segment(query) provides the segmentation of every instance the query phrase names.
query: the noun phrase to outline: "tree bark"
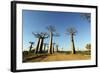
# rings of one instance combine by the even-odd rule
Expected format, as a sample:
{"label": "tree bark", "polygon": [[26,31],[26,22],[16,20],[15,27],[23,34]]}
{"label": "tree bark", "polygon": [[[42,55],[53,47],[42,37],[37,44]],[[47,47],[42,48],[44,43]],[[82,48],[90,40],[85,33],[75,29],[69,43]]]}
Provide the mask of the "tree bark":
{"label": "tree bark", "polygon": [[77,53],[75,51],[74,39],[72,33],[71,35],[71,44],[72,54],[73,54]]}
{"label": "tree bark", "polygon": [[44,51],[46,51],[46,44],[44,44]]}
{"label": "tree bark", "polygon": [[54,44],[52,48],[53,48],[53,51],[52,51],[54,54]]}
{"label": "tree bark", "polygon": [[32,43],[29,50],[30,53],[32,49]]}
{"label": "tree bark", "polygon": [[44,39],[42,37],[41,40],[39,49],[39,53],[42,53],[43,51],[43,43]]}
{"label": "tree bark", "polygon": [[36,55],[38,52],[40,40],[40,38],[38,38],[37,45],[35,51]]}
{"label": "tree bark", "polygon": [[56,45],[56,50],[58,53],[58,45]]}
{"label": "tree bark", "polygon": [[50,32],[50,37],[49,48],[49,53],[52,54],[53,53],[52,50],[52,32]]}

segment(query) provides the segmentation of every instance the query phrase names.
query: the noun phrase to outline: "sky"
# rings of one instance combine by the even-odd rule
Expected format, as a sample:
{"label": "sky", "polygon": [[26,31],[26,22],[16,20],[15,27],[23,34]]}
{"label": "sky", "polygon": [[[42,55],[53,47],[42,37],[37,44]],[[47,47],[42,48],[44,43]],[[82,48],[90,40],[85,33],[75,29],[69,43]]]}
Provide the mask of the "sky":
{"label": "sky", "polygon": [[[59,45],[59,49],[62,49],[66,51],[70,49],[70,35],[66,34],[64,33],[66,33],[66,29],[70,27],[74,27],[77,31],[76,35],[74,36],[74,40],[75,48],[78,49],[83,50],[85,48],[86,44],[91,43],[91,25],[89,21],[80,15],[83,13],[69,12],[62,12],[48,11],[44,11],[28,10],[23,10],[22,13],[22,18],[23,30],[22,28],[23,32],[23,50],[29,50],[29,45],[30,47],[29,41],[35,42],[34,43],[33,47],[35,48],[37,43],[37,39],[32,33],[32,32],[36,33],[34,32],[47,32],[48,34],[48,30],[45,28],[50,25],[55,27],[56,31],[57,32],[54,32],[54,34],[57,33],[59,33],[60,36],[59,37],[55,37],[54,35],[53,39],[53,42],[58,44]],[[44,43],[49,43],[49,38],[46,38],[44,41]],[[91,14],[89,13],[88,13],[89,15]]]}

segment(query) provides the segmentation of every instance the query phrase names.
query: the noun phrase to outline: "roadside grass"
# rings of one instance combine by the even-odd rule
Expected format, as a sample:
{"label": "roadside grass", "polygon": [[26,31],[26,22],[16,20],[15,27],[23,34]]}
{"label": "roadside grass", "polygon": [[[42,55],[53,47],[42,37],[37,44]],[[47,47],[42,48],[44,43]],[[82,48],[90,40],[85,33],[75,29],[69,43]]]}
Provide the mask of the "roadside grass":
{"label": "roadside grass", "polygon": [[24,53],[23,58],[23,62],[25,62],[29,60],[39,58],[40,57],[50,55],[47,53],[40,53],[36,54],[32,52],[28,52],[26,56]]}

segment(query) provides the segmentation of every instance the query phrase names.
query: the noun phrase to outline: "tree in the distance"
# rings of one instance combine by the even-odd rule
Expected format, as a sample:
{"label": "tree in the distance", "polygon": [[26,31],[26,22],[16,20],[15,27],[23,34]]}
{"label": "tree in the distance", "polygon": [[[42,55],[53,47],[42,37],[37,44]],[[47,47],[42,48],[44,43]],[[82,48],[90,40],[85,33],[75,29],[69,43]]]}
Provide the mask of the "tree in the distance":
{"label": "tree in the distance", "polygon": [[88,22],[91,22],[91,15],[88,13],[84,13],[80,14],[82,18],[86,19]]}
{"label": "tree in the distance", "polygon": [[43,47],[44,39],[48,38],[48,34],[45,32],[41,32],[40,35],[40,44],[39,49],[39,53],[42,53],[43,51]]}
{"label": "tree in the distance", "polygon": [[47,29],[49,32],[50,39],[49,44],[49,49],[48,53],[52,54],[53,52],[53,47],[52,49],[53,43],[52,45],[53,37],[53,32],[55,32],[56,31],[54,26],[49,25],[47,28]]}
{"label": "tree in the distance", "polygon": [[44,53],[46,51],[46,47],[48,44],[47,43],[43,43],[44,45]]}
{"label": "tree in the distance", "polygon": [[30,41],[30,43],[29,41],[30,45],[29,49],[30,47],[29,52],[33,51],[32,50],[32,45],[35,43]]}
{"label": "tree in the distance", "polygon": [[35,54],[37,54],[39,49],[40,39],[40,33],[33,33],[32,31],[32,33],[37,39],[37,44],[35,50]]}
{"label": "tree in the distance", "polygon": [[74,27],[71,27],[66,29],[66,34],[70,35],[70,39],[71,43],[72,54],[75,54],[76,53],[75,50],[74,37],[76,35],[77,31]]}
{"label": "tree in the distance", "polygon": [[91,44],[86,44],[86,48],[89,52],[91,49]]}
{"label": "tree in the distance", "polygon": [[58,43],[57,39],[59,39],[57,37],[61,36],[58,34],[60,33],[56,33],[54,36],[56,37],[56,45],[55,43],[56,47],[56,52],[58,52]]}

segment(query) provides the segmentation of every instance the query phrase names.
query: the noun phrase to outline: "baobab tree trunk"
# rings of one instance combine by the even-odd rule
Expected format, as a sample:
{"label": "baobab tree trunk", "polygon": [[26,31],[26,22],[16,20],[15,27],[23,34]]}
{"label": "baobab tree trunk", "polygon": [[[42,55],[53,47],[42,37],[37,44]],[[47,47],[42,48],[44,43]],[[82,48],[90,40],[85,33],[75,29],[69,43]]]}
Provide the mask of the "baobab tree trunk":
{"label": "baobab tree trunk", "polygon": [[52,51],[54,54],[54,44],[52,48],[53,49]]}
{"label": "baobab tree trunk", "polygon": [[32,43],[29,50],[30,53],[32,49]]}
{"label": "baobab tree trunk", "polygon": [[51,55],[53,53],[52,50],[53,52],[52,47],[52,32],[50,32],[50,38],[49,47],[49,51],[48,51]]}
{"label": "baobab tree trunk", "polygon": [[44,39],[42,37],[41,40],[39,48],[39,53],[42,53],[43,52],[42,48],[43,50],[43,43]]}
{"label": "baobab tree trunk", "polygon": [[47,51],[49,54],[50,49],[49,51],[49,45],[47,45]]}
{"label": "baobab tree trunk", "polygon": [[37,45],[35,51],[36,55],[38,52],[40,42],[40,38],[38,38]]}
{"label": "baobab tree trunk", "polygon": [[58,45],[56,45],[56,50],[58,53]]}
{"label": "baobab tree trunk", "polygon": [[44,53],[46,50],[46,44],[44,44]]}
{"label": "baobab tree trunk", "polygon": [[75,54],[75,48],[73,35],[71,33],[71,44],[72,54]]}

